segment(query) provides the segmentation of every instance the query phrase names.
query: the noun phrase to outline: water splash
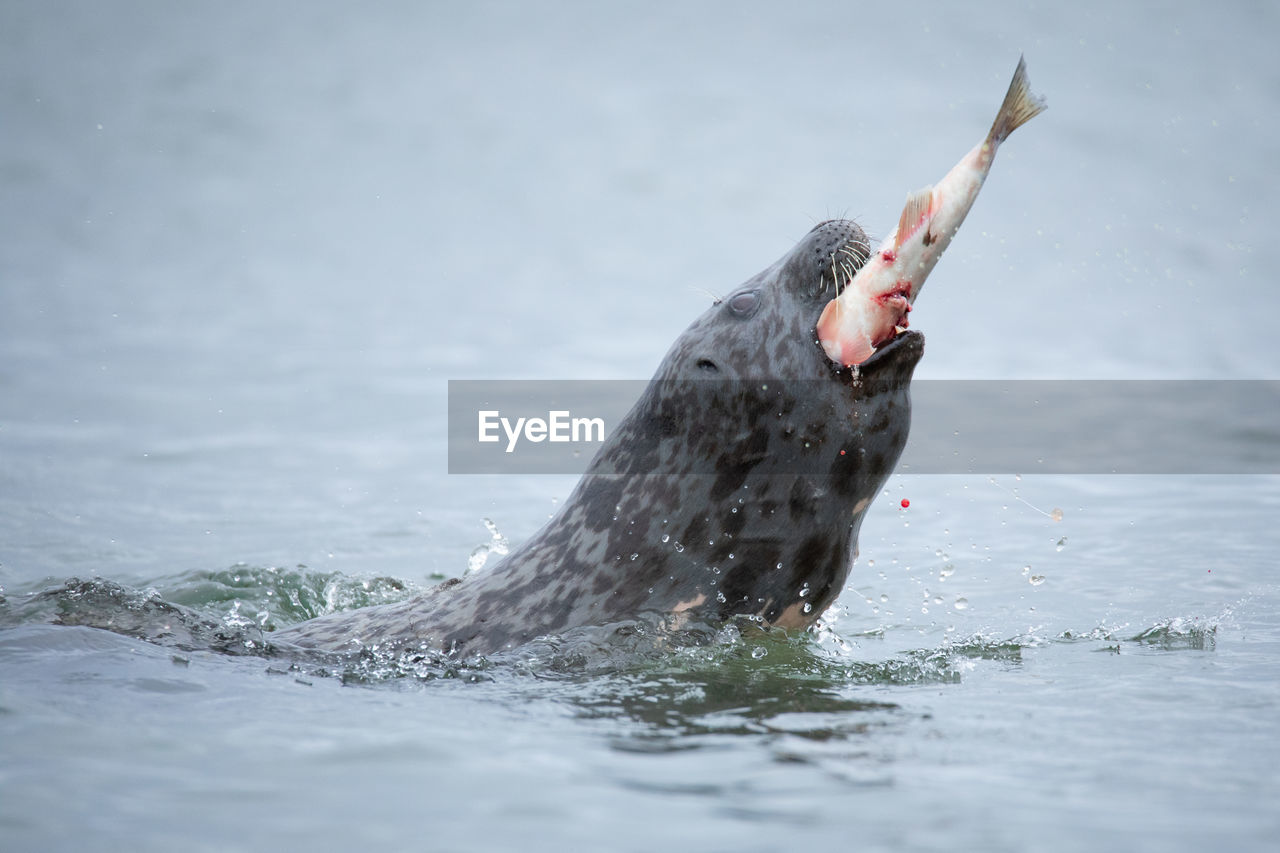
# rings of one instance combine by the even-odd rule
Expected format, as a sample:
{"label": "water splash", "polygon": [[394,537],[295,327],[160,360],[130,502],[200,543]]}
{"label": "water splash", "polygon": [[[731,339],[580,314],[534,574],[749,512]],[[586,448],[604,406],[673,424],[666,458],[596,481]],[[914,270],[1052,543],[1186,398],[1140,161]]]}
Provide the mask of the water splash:
{"label": "water splash", "polygon": [[[270,642],[272,626],[327,612],[339,598],[352,607],[403,599],[413,592],[406,584],[388,579],[349,578],[336,574],[237,565],[220,572],[190,573],[163,580],[154,588],[139,590],[102,580],[76,580],[31,595],[9,596],[0,612],[3,624],[38,622],[101,628],[171,648],[259,656],[270,661],[268,672],[338,678],[345,683],[371,686],[447,679],[479,683],[523,678],[601,684],[588,691],[600,698],[623,681],[659,672],[707,698],[686,701],[676,728],[703,726],[711,699],[723,693],[728,672],[743,683],[738,689],[761,712],[804,691],[819,703],[864,687],[959,683],[981,663],[1021,667],[1025,650],[1083,642],[1100,644],[1099,651],[1212,651],[1222,618],[1174,617],[1135,631],[1123,625],[1042,637],[1037,628],[1009,639],[980,634],[957,638],[950,627],[936,646],[880,653],[859,643],[881,645],[897,631],[851,632],[834,629],[843,612],[840,605],[829,609],[810,632],[770,629],[749,618],[717,624],[650,616],[604,626],[576,629],[485,658],[463,659],[416,644],[372,645],[341,654],[307,652]],[[956,597],[951,606],[962,611],[968,602]],[[581,693],[569,690],[571,702]]]}
{"label": "water splash", "polygon": [[1218,626],[1214,623],[1194,618],[1175,617],[1156,624],[1129,638],[1128,641],[1166,650],[1190,649],[1211,651],[1215,648]]}
{"label": "water splash", "polygon": [[1219,628],[1224,621],[1230,618],[1232,611],[1228,609],[1217,617],[1172,617],[1156,622],[1134,634],[1128,633],[1132,630],[1129,625],[1099,626],[1085,632],[1064,631],[1056,639],[1063,642],[1078,642],[1087,641],[1108,643],[1103,650],[1121,653],[1126,646],[1136,646],[1140,649],[1209,651],[1214,650]]}
{"label": "water splash", "polygon": [[244,618],[244,613],[253,612],[258,625],[268,631],[330,613],[403,600],[419,590],[414,585],[392,577],[352,577],[336,571],[318,572],[302,564],[293,568],[252,566],[241,563],[224,570],[187,572],[160,579],[153,585],[167,601],[197,609],[211,616],[220,618],[235,613]]}
{"label": "water splash", "polygon": [[81,580],[73,577],[62,585],[26,597],[15,614],[21,622],[45,622],[58,625],[100,628],[160,645],[183,650],[209,650],[231,655],[260,655],[270,652],[261,627],[235,612],[225,619],[203,615],[194,609],[163,600],[155,589],[137,590],[103,579]]}
{"label": "water splash", "polygon": [[470,574],[481,570],[485,565],[490,554],[495,554],[500,557],[505,556],[509,553],[510,544],[508,538],[499,532],[495,523],[490,518],[483,518],[483,523],[490,534],[490,541],[477,546],[471,553],[468,558],[466,574]]}

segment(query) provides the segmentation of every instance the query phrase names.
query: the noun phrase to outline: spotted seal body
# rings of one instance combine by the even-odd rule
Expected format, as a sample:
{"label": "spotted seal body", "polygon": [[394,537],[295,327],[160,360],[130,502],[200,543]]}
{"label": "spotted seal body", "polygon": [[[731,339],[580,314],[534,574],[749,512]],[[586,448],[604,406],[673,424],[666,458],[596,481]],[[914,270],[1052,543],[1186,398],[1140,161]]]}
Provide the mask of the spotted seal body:
{"label": "spotted seal body", "polygon": [[547,525],[493,568],[443,585],[405,602],[321,617],[275,634],[272,642],[330,651],[377,644],[423,645],[466,655],[491,653],[579,626],[610,623],[648,612],[721,620],[741,614],[761,617],[765,624],[797,628],[809,625],[836,599],[850,570],[864,513],[889,476],[907,440],[910,416],[909,380],[923,352],[923,335],[902,331],[856,371],[832,366],[815,339],[815,320],[838,286],[846,285],[866,254],[866,236],[852,221],[830,221],[815,227],[792,251],[709,309],[677,339],[634,408],[610,435],[567,501]]}

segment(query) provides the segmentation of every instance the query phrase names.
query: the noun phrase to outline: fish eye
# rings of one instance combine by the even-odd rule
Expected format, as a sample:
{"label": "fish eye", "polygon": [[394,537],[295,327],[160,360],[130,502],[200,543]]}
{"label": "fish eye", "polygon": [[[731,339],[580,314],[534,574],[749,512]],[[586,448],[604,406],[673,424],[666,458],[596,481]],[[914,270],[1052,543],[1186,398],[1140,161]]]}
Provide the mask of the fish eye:
{"label": "fish eye", "polygon": [[759,293],[753,290],[739,293],[732,296],[727,300],[727,307],[736,315],[743,318],[751,316],[757,309],[759,305]]}

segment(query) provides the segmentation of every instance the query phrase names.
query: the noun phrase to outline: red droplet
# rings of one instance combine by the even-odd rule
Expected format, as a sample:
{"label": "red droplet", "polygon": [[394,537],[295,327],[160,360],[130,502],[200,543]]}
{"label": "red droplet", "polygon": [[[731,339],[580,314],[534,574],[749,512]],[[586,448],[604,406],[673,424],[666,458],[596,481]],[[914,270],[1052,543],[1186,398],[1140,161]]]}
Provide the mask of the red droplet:
{"label": "red droplet", "polygon": [[905,498],[901,500],[901,507],[905,509],[910,506],[910,501]]}
{"label": "red droplet", "polygon": [[892,250],[885,249],[881,252],[881,256],[884,262],[889,263],[893,263],[896,259],[896,253]]}
{"label": "red droplet", "polygon": [[839,451],[839,455],[843,456],[846,455],[846,451],[842,449],[842,450]]}

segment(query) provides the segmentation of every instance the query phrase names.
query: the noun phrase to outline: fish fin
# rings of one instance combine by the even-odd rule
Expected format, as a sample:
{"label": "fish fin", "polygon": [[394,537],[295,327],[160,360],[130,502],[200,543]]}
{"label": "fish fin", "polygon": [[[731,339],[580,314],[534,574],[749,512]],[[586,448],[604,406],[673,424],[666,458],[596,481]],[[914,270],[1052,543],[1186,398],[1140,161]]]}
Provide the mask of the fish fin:
{"label": "fish fin", "polygon": [[925,220],[930,212],[933,198],[933,186],[928,186],[909,194],[903,210],[895,233],[893,245],[895,252],[906,242]]}
{"label": "fish fin", "polygon": [[1017,128],[1045,110],[1048,106],[1043,97],[1035,95],[1031,92],[1024,57],[1020,57],[1014,76],[988,136],[988,144],[994,147],[1002,142]]}

